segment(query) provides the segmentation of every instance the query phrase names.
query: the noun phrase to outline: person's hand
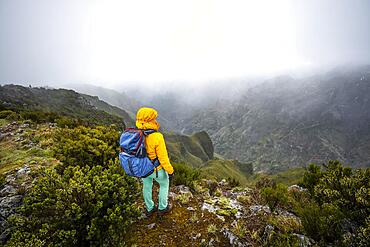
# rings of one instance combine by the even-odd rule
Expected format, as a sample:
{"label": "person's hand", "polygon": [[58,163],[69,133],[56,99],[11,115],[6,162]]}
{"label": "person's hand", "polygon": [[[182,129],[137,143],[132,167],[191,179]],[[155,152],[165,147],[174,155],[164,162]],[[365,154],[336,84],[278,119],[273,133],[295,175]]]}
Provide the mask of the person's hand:
{"label": "person's hand", "polygon": [[170,174],[168,174],[170,182],[173,180],[174,173]]}

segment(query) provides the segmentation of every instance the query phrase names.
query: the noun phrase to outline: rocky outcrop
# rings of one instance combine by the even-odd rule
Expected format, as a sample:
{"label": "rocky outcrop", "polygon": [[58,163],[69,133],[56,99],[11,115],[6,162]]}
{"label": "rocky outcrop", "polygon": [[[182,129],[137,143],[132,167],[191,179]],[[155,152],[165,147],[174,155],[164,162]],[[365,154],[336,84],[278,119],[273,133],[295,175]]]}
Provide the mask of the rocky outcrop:
{"label": "rocky outcrop", "polygon": [[[171,246],[175,240],[177,245],[192,246],[233,246],[237,247],[256,246],[269,246],[268,244],[277,232],[281,231],[280,227],[285,225],[292,231],[291,236],[297,238],[299,246],[306,247],[314,245],[314,241],[301,233],[301,221],[297,216],[290,212],[279,208],[272,212],[268,206],[261,203],[259,192],[254,189],[246,187],[236,187],[232,188],[226,180],[217,181],[204,179],[195,183],[192,189],[183,185],[175,186],[171,189],[170,196],[173,206],[172,212],[159,220],[152,218],[140,217],[135,227],[128,235],[127,243],[134,243],[138,246],[144,246],[147,244],[154,245],[158,244]],[[147,237],[161,233],[160,240],[140,237],[144,230]],[[281,222],[276,226],[268,222]]]}
{"label": "rocky outcrop", "polygon": [[16,171],[9,172],[6,176],[5,181],[0,191],[0,242],[5,243],[9,236],[10,231],[8,226],[7,221],[9,217],[16,213],[16,209],[21,205],[24,194],[31,186],[31,179],[28,174],[32,171],[28,165],[24,165]]}

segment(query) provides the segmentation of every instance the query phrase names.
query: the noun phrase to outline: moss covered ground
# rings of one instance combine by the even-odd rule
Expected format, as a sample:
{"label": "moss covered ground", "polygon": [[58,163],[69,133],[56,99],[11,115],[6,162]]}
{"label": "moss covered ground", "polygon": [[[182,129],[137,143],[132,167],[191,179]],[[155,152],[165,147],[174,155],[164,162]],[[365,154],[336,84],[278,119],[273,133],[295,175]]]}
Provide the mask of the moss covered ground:
{"label": "moss covered ground", "polygon": [[15,169],[19,168],[24,165],[29,165],[35,167],[42,167],[52,165],[58,163],[58,161],[52,157],[50,147],[52,144],[52,136],[53,128],[47,124],[33,125],[19,121],[17,122],[12,122],[2,119],[2,124],[0,128],[2,137],[0,144],[0,174],[4,174]]}

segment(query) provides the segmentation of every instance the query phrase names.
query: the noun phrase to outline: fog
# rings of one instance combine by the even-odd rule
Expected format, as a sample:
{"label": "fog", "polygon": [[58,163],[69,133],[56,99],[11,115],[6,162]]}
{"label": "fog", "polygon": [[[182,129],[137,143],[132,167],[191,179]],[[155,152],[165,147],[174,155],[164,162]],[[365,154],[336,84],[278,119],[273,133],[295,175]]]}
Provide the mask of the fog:
{"label": "fog", "polygon": [[370,63],[370,0],[321,0],[299,1],[290,0],[277,1],[257,0],[253,1],[239,0],[190,0],[186,1],[164,0],[152,1],[94,0],[67,0],[61,1],[39,0],[0,0],[0,83],[17,83],[37,85],[59,85],[79,83],[86,83],[115,89],[119,91],[135,88],[154,91],[166,89],[185,90],[197,89],[206,90],[215,85],[233,87],[237,91],[239,86],[246,84],[253,84],[256,78],[266,78],[281,74],[308,74],[346,64],[363,64]]}

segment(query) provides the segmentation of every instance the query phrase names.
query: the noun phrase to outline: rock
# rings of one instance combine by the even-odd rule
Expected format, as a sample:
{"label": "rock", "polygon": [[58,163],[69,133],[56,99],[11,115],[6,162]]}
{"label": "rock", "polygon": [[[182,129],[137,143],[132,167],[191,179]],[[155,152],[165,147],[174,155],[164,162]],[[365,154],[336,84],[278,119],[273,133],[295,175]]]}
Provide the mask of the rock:
{"label": "rock", "polygon": [[196,234],[198,235],[192,237],[193,240],[195,240],[201,237],[201,233]]}
{"label": "rock", "polygon": [[26,128],[29,128],[31,126],[29,124],[25,123],[26,124],[22,124],[18,127],[24,129]]}
{"label": "rock", "polygon": [[223,222],[225,221],[225,217],[220,215],[216,214],[216,217],[219,219]]}
{"label": "rock", "polygon": [[24,131],[24,130],[20,128],[21,129],[19,129],[14,133],[18,134],[22,134]]}
{"label": "rock", "polygon": [[236,200],[227,198],[227,197],[216,197],[212,199],[211,198],[204,201],[204,202],[201,209],[209,211],[209,212],[224,216],[229,216],[238,214],[239,217],[242,214],[238,211],[243,208],[240,205]]}
{"label": "rock", "polygon": [[261,213],[266,214],[271,214],[271,210],[270,210],[269,206],[257,205],[253,205],[249,207],[249,208],[252,213],[252,215],[256,215]]}
{"label": "rock", "polygon": [[201,210],[204,210],[202,211],[206,210],[212,213],[215,213],[218,208],[208,203],[204,202],[201,208]]}
{"label": "rock", "polygon": [[5,134],[0,133],[0,141],[1,141],[6,137]]}
{"label": "rock", "polygon": [[156,224],[154,223],[147,225],[148,230],[149,229],[153,229],[154,228]]}
{"label": "rock", "polygon": [[183,193],[181,194],[187,193],[191,193],[189,188],[187,186],[183,185],[179,185],[175,187],[175,190],[179,193]]}
{"label": "rock", "polygon": [[210,247],[214,246],[213,241],[214,243],[214,239],[212,237],[208,243],[208,246]]}
{"label": "rock", "polygon": [[245,191],[240,191],[236,192],[232,191],[227,191],[225,194],[225,196],[229,197],[233,199],[237,199],[235,198],[242,196],[246,196],[247,194],[247,192]]}
{"label": "rock", "polygon": [[19,142],[24,140],[24,138],[22,137],[17,137],[15,140],[15,142]]}
{"label": "rock", "polygon": [[358,230],[359,226],[354,222],[347,218],[345,218],[342,222],[342,228],[344,232],[356,232]]}
{"label": "rock", "polygon": [[227,183],[226,179],[222,179],[219,183],[219,185],[224,186],[228,185],[228,181]]}
{"label": "rock", "polygon": [[142,220],[148,217],[146,215],[145,213],[142,213],[138,218],[138,220]]}
{"label": "rock", "polygon": [[23,196],[19,195],[12,195],[14,196],[2,197],[0,199],[0,224],[4,224],[2,223],[10,216],[15,213],[16,208],[19,206],[20,206]]}
{"label": "rock", "polygon": [[7,228],[1,233],[0,238],[0,242],[1,244],[5,244],[9,238],[10,234],[10,230],[11,229]]}
{"label": "rock", "polygon": [[29,165],[25,165],[17,171],[16,176],[18,178],[22,177],[27,174],[31,172],[31,169],[27,166]]}
{"label": "rock", "polygon": [[14,186],[10,185],[6,184],[8,185],[5,185],[3,189],[0,192],[0,194],[1,196],[14,195],[17,193],[17,189]]}
{"label": "rock", "polygon": [[191,211],[195,211],[196,210],[192,207],[187,207],[187,210]]}
{"label": "rock", "polygon": [[288,191],[299,192],[305,192],[308,190],[304,188],[297,185],[292,185],[288,187]]}
{"label": "rock", "polygon": [[228,239],[231,246],[243,247],[250,246],[252,245],[248,243],[243,243],[239,238],[230,231],[228,229],[224,228],[222,231],[222,232],[227,239]]}
{"label": "rock", "polygon": [[240,210],[242,208],[238,201],[234,199],[230,199],[229,202],[231,208]]}
{"label": "rock", "polygon": [[311,239],[304,235],[298,234],[294,234],[296,233],[292,234],[297,237],[299,240],[299,247],[307,247],[311,246],[316,242],[312,239]]}
{"label": "rock", "polygon": [[300,220],[296,215],[292,213],[278,208],[277,210],[276,208],[276,211],[279,215],[287,217],[297,218],[300,223]]}
{"label": "rock", "polygon": [[11,183],[15,181],[17,179],[11,174],[10,174],[6,176],[5,181],[7,183]]}
{"label": "rock", "polygon": [[268,241],[269,240],[274,229],[275,228],[271,225],[267,225],[264,230],[264,232],[262,238],[264,241]]}
{"label": "rock", "polygon": [[244,215],[239,211],[235,214],[235,216],[238,220],[239,219]]}
{"label": "rock", "polygon": [[0,210],[6,208],[14,208],[20,205],[22,198],[22,196],[20,195],[13,195],[15,196],[4,197],[0,198]]}
{"label": "rock", "polygon": [[169,192],[169,197],[173,199],[176,199],[174,198],[178,195],[177,194],[173,192]]}

